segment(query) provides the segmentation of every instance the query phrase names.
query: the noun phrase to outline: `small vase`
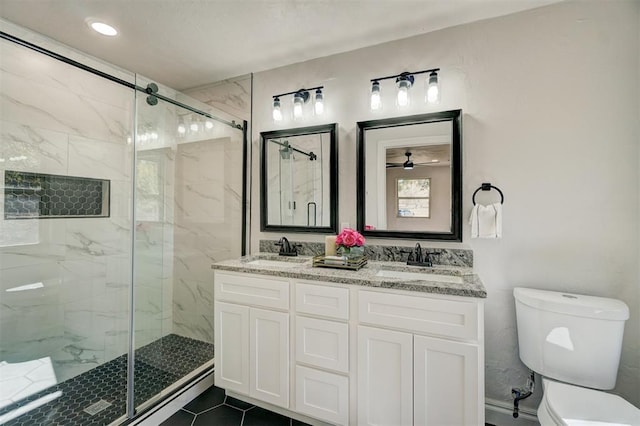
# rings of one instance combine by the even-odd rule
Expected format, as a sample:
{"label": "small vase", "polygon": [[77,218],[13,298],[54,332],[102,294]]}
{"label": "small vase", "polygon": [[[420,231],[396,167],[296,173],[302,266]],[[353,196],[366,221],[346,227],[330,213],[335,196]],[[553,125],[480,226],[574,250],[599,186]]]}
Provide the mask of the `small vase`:
{"label": "small vase", "polygon": [[339,246],[338,249],[338,254],[347,258],[348,259],[352,259],[359,258],[364,256],[364,247],[360,246],[356,246],[350,247]]}

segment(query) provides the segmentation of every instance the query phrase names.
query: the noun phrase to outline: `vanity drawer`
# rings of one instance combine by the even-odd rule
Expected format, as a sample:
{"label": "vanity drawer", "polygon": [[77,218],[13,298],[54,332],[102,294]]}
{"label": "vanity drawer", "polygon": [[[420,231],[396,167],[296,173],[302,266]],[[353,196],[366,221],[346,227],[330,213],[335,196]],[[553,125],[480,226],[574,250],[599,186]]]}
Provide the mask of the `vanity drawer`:
{"label": "vanity drawer", "polygon": [[349,379],[343,376],[300,366],[296,366],[296,384],[295,388],[296,400],[296,411],[338,425],[347,425],[349,422]]}
{"label": "vanity drawer", "polygon": [[380,292],[359,291],[359,321],[363,323],[401,329],[426,334],[472,340],[477,340],[479,336],[479,307],[477,303],[439,298],[434,298],[393,294]]}
{"label": "vanity drawer", "polygon": [[349,293],[348,289],[329,286],[310,284],[300,282],[296,282],[296,299],[295,310],[297,312],[345,320],[349,320]]}
{"label": "vanity drawer", "polygon": [[296,316],[296,361],[323,368],[334,370],[340,372],[347,373],[349,369],[349,331],[346,323]]}
{"label": "vanity drawer", "polygon": [[289,293],[290,285],[288,280],[249,274],[234,274],[215,271],[214,278],[214,288],[216,300],[283,310],[289,310]]}

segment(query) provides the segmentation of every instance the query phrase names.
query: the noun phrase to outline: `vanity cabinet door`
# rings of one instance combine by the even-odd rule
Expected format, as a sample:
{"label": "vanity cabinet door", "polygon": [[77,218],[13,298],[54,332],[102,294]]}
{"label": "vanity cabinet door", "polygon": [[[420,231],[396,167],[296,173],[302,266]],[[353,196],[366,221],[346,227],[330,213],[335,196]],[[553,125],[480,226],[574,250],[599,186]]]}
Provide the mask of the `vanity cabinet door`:
{"label": "vanity cabinet door", "polygon": [[289,314],[280,312],[250,308],[250,342],[249,349],[251,354],[250,371],[250,396],[281,407],[288,408],[289,402]]}
{"label": "vanity cabinet door", "polygon": [[483,366],[479,365],[481,358],[478,345],[422,336],[414,336],[414,419],[415,425],[473,425],[484,424],[483,385]]}
{"label": "vanity cabinet door", "polygon": [[413,334],[380,329],[362,326],[358,326],[358,372],[357,376],[358,410],[358,425],[378,425],[401,426],[413,424]]}
{"label": "vanity cabinet door", "polygon": [[216,386],[244,394],[249,394],[249,316],[250,308],[239,305],[218,302],[214,304],[215,313],[215,333],[214,337],[215,349],[215,382]]}

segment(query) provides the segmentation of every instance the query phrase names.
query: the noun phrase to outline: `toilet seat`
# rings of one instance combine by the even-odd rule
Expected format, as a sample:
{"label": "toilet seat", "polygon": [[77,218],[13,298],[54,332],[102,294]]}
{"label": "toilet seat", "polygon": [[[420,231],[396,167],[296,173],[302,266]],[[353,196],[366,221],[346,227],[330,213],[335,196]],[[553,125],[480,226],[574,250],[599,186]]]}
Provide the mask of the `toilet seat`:
{"label": "toilet seat", "polygon": [[540,408],[546,412],[555,424],[569,426],[594,426],[617,425],[633,426],[640,425],[640,410],[619,396],[600,391],[575,386],[543,379],[544,387],[544,399]]}

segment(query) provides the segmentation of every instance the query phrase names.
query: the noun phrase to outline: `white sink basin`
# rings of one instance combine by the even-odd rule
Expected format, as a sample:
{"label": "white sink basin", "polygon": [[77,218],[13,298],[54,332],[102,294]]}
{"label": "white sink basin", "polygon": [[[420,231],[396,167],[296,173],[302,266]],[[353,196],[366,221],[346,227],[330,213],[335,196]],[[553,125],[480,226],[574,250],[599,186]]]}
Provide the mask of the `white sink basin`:
{"label": "white sink basin", "polygon": [[275,260],[261,259],[258,259],[247,262],[246,265],[255,266],[275,267],[286,268],[291,268],[300,267],[302,263],[296,262],[291,262]]}
{"label": "white sink basin", "polygon": [[399,271],[385,270],[379,270],[375,276],[381,277],[402,279],[409,280],[417,280],[432,281],[452,283],[458,284],[462,284],[464,280],[460,276],[437,274],[414,272]]}

